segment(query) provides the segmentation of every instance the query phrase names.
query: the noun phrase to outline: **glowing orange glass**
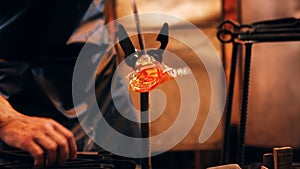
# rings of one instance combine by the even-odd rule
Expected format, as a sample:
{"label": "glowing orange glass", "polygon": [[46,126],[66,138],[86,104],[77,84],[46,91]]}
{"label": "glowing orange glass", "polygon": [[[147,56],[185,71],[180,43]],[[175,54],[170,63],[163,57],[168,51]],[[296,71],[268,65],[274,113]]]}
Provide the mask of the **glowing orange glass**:
{"label": "glowing orange glass", "polygon": [[130,89],[133,91],[142,93],[143,92],[148,92],[153,89],[157,87],[159,85],[170,79],[172,79],[178,76],[183,76],[189,74],[190,72],[189,68],[185,67],[184,68],[174,69],[165,65],[165,64],[159,62],[155,60],[152,56],[146,55],[142,55],[137,61],[135,66],[135,70],[128,75]]}

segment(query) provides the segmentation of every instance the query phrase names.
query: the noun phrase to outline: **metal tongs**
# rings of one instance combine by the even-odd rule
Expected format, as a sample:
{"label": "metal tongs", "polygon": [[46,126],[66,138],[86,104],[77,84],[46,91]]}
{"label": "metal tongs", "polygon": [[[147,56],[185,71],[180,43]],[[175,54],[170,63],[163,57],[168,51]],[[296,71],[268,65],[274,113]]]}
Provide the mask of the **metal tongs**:
{"label": "metal tongs", "polygon": [[[124,57],[126,64],[134,69],[135,68],[135,64],[137,60],[145,51],[138,51],[134,46],[131,40],[130,39],[128,34],[126,30],[123,25],[120,24],[118,30],[118,36],[120,40],[120,42],[119,43],[124,53]],[[159,34],[156,39],[158,41],[161,43],[159,48],[157,49],[152,49],[147,51],[146,53],[151,56],[155,58],[157,61],[162,62],[162,56],[165,49],[166,48],[169,41],[168,33],[169,31],[169,27],[167,23],[164,23],[164,24],[161,29]]]}
{"label": "metal tongs", "polygon": [[240,24],[236,22],[230,20],[226,20],[222,22],[218,28],[217,38],[223,43],[247,41],[254,42],[263,42],[286,41],[291,41],[300,40],[300,19],[292,18],[283,18],[281,19],[269,20],[257,22],[250,24]]}

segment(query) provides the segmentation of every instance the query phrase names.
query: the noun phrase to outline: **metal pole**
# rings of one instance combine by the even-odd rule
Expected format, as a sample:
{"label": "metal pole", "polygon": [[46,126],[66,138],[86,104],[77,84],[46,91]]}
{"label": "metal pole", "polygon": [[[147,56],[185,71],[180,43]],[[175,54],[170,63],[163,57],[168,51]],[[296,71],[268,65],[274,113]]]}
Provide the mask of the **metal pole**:
{"label": "metal pole", "polygon": [[149,93],[147,92],[140,94],[140,102],[141,118],[142,124],[141,122],[141,127],[142,137],[146,140],[143,143],[142,151],[146,151],[148,156],[142,159],[142,163],[141,165],[142,169],[150,169],[152,168],[151,163],[151,158],[150,139],[150,131],[151,127],[149,121],[150,117],[149,110]]}
{"label": "metal pole", "polygon": [[246,51],[245,50],[244,74],[243,91],[242,102],[241,113],[240,122],[239,141],[239,147],[238,151],[239,163],[242,168],[244,167],[245,149],[245,139],[247,122],[248,104],[249,86],[250,78],[251,58],[252,43],[245,43]]}
{"label": "metal pole", "polygon": [[238,48],[239,44],[234,42],[232,43],[233,47],[232,50],[231,67],[229,81],[229,86],[227,96],[227,102],[225,111],[226,115],[225,120],[224,142],[223,146],[222,163],[224,164],[228,164],[230,159],[230,138],[231,134],[230,127],[232,111],[233,100],[234,94],[234,86],[235,82],[236,66],[237,62]]}
{"label": "metal pole", "polygon": [[[141,121],[141,129],[142,137],[146,140],[143,144],[142,147],[142,151],[144,151],[144,149],[147,153],[147,157],[143,158],[141,162],[143,163],[141,165],[142,169],[150,169],[152,168],[151,163],[151,158],[150,139],[150,124],[149,117],[150,115],[148,109],[149,111],[149,93],[147,92],[145,92],[140,94],[140,101]],[[136,2],[135,0],[131,0],[131,3],[133,11],[135,15],[135,20],[138,36],[139,43],[141,50],[142,53],[146,55],[145,48],[142,33],[140,23],[137,7]]]}

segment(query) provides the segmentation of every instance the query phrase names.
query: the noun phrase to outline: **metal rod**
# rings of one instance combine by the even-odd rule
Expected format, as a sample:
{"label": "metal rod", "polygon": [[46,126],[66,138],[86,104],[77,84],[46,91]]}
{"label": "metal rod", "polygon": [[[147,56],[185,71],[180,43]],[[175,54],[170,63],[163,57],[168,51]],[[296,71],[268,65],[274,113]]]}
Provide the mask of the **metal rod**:
{"label": "metal rod", "polygon": [[142,137],[145,138],[145,141],[144,141],[142,146],[143,150],[141,151],[146,151],[148,156],[142,159],[142,165],[141,163],[142,169],[151,169],[152,167],[151,162],[151,158],[150,139],[150,130],[151,128],[149,120],[150,119],[149,108],[149,93],[147,92],[143,93],[141,93],[140,96],[141,121],[142,121],[141,126]]}
{"label": "metal rod", "polygon": [[227,96],[227,102],[225,111],[226,115],[225,120],[224,142],[223,147],[222,162],[223,164],[227,164],[229,163],[230,149],[230,138],[231,134],[230,127],[231,122],[232,108],[234,92],[234,87],[236,70],[237,58],[238,52],[238,48],[239,44],[237,43],[233,43],[231,63],[231,67],[229,80],[229,84]]}
{"label": "metal rod", "polygon": [[143,51],[145,48],[144,42],[142,34],[142,30],[141,29],[139,17],[137,8],[136,3],[136,1],[135,0],[131,0],[131,3],[133,11],[135,15],[134,14],[136,26],[138,35],[139,44],[142,51],[144,52],[146,51]]}
{"label": "metal rod", "polygon": [[[151,163],[151,158],[150,139],[150,124],[149,117],[150,115],[148,109],[149,111],[149,93],[147,92],[145,92],[140,94],[140,101],[141,121],[141,129],[142,137],[146,140],[142,146],[142,152],[143,150],[147,151],[147,155],[148,157],[143,158],[141,162],[143,163],[141,165],[142,169],[150,169],[152,168]],[[131,0],[131,3],[134,14],[135,20],[138,36],[139,43],[141,51],[144,54],[146,54],[144,42],[142,34],[138,12],[136,2],[135,0]]]}
{"label": "metal rod", "polygon": [[244,167],[245,149],[245,140],[247,121],[248,101],[249,89],[250,75],[251,61],[251,57],[252,43],[246,43],[245,45],[246,49],[245,53],[244,72],[243,89],[242,104],[240,122],[239,141],[239,147],[238,151],[239,155],[238,154],[239,159],[239,163],[242,168]]}

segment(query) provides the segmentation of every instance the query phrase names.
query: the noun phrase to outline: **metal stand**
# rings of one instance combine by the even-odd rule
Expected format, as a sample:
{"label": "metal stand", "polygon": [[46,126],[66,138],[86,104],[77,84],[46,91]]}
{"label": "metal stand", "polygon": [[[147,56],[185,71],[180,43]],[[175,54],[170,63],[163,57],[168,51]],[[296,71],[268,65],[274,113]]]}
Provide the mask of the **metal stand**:
{"label": "metal stand", "polygon": [[253,43],[272,42],[296,41],[300,41],[300,20],[295,18],[283,18],[285,19],[272,20],[253,23],[250,25],[241,25],[237,23],[232,21],[226,20],[220,24],[218,33],[217,34],[219,40],[223,43],[232,43],[233,45],[232,57],[228,92],[226,110],[223,155],[222,159],[224,164],[228,163],[229,158],[230,142],[230,123],[232,108],[234,85],[235,80],[236,64],[238,49],[238,45],[244,45],[246,49],[245,52],[244,65],[244,69],[242,101],[242,105],[240,115],[239,138],[237,157],[237,163],[242,167],[244,167],[245,149],[245,137],[247,121],[248,101],[249,85],[250,79],[251,57],[251,51]]}

